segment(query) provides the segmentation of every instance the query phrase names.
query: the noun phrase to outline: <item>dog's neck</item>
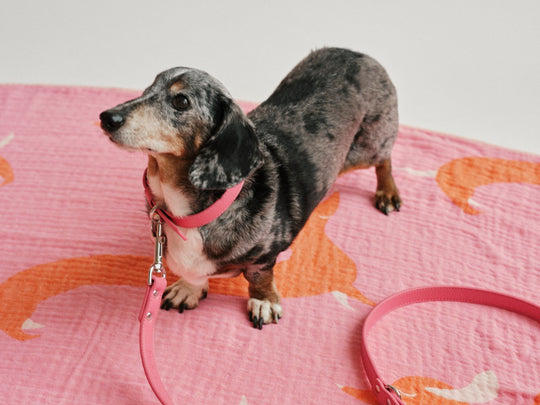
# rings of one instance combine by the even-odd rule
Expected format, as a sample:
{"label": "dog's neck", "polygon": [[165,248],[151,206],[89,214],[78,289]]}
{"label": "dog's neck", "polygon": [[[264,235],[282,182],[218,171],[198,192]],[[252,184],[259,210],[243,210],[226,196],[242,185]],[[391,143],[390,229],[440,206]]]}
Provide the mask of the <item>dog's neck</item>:
{"label": "dog's neck", "polygon": [[188,177],[188,171],[191,164],[192,160],[170,154],[161,154],[157,155],[149,155],[147,177],[149,186],[159,207],[167,210],[175,216],[186,216],[193,213],[192,205],[196,198],[198,193],[196,189],[190,183]]}
{"label": "dog's neck", "polygon": [[170,154],[159,154],[157,155],[149,155],[147,173],[147,181],[155,201],[159,208],[166,210],[176,217],[184,217],[203,210],[207,208],[223,196],[224,191],[214,190],[202,190],[193,186],[189,180],[188,173],[194,158],[181,157]]}

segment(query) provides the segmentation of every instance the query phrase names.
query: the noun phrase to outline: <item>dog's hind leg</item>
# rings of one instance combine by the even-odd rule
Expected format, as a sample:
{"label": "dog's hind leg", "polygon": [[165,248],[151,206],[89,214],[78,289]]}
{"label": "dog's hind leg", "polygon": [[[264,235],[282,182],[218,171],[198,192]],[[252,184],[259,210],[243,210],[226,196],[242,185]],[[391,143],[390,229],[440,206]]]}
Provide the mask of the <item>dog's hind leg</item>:
{"label": "dog's hind leg", "polygon": [[375,166],[375,168],[377,179],[377,188],[375,197],[376,201],[376,207],[387,216],[393,210],[399,211],[402,204],[402,201],[392,175],[392,170],[391,159],[390,158]]}
{"label": "dog's hind leg", "polygon": [[264,324],[277,323],[282,316],[283,312],[280,302],[280,296],[274,283],[273,268],[263,269],[259,266],[249,266],[244,273],[244,277],[249,281],[249,291],[248,312],[254,327],[261,329]]}
{"label": "dog's hind leg", "polygon": [[353,170],[375,166],[377,181],[377,188],[375,197],[377,209],[386,215],[395,210],[399,212],[402,202],[392,174],[391,151],[398,134],[398,121],[397,106],[393,103],[386,113],[365,115],[348,153],[340,174]]}

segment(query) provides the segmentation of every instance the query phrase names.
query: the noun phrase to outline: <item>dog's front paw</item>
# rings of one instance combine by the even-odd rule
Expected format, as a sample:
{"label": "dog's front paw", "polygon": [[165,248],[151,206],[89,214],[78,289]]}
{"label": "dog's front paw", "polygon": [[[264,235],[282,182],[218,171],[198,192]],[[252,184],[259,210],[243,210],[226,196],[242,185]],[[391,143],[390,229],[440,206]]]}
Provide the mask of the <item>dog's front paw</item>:
{"label": "dog's front paw", "polygon": [[248,302],[248,311],[250,318],[250,322],[252,322],[255,328],[262,329],[263,325],[271,323],[273,322],[277,324],[283,313],[282,307],[279,302],[272,302],[268,300],[261,300],[253,298],[250,298]]}
{"label": "dog's front paw", "polygon": [[173,284],[167,287],[163,295],[161,306],[162,309],[168,310],[172,308],[178,309],[180,313],[187,309],[193,309],[197,307],[200,300],[206,298],[208,290],[208,282],[201,286],[195,286],[181,279],[180,279]]}

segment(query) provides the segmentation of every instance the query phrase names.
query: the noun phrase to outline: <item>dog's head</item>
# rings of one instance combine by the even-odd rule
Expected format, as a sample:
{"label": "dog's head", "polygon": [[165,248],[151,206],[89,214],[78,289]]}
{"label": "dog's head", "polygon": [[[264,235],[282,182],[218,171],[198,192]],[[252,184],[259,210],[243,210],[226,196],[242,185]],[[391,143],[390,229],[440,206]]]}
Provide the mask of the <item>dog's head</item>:
{"label": "dog's head", "polygon": [[100,114],[101,127],[113,142],[124,148],[140,150],[150,154],[170,154],[188,159],[193,161],[189,170],[189,179],[194,186],[203,189],[224,189],[234,186],[247,177],[262,164],[262,156],[259,143],[252,124],[221,83],[203,71],[187,68],[173,68],[158,75],[152,85],[146,89],[140,97],[119,105]]}

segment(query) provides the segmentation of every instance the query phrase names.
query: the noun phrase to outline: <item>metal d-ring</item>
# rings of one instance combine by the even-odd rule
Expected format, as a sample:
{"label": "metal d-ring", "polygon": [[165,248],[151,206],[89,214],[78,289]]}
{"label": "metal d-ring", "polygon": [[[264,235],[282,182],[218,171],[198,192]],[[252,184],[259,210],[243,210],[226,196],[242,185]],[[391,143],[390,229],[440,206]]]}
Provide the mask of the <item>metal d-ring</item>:
{"label": "metal d-ring", "polygon": [[153,275],[156,274],[160,274],[164,279],[166,276],[165,267],[161,264],[154,264],[149,268],[148,279],[147,281],[149,286],[153,284]]}
{"label": "metal d-ring", "polygon": [[155,205],[150,209],[148,216],[149,214],[149,218],[154,221],[154,220],[158,220],[160,217],[158,212],[158,207],[159,206]]}

